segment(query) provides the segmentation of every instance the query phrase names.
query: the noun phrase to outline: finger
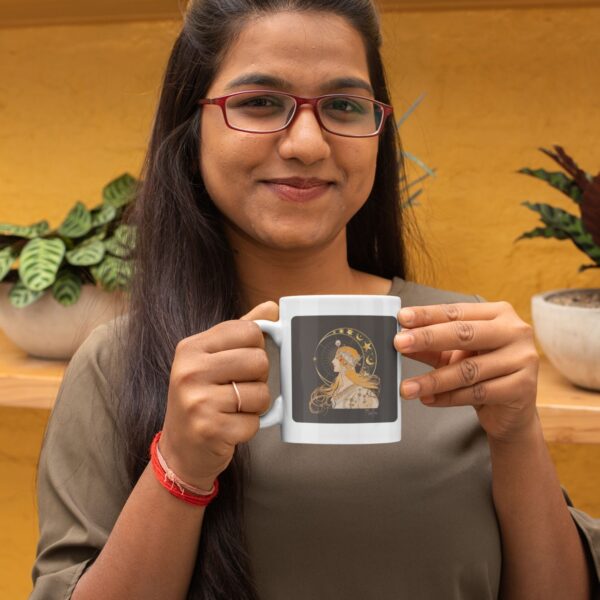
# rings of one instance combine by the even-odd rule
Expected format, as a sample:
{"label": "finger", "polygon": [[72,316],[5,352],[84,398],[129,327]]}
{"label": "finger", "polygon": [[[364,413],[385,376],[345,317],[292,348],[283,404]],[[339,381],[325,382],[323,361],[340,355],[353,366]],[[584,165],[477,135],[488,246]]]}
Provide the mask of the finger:
{"label": "finger", "polygon": [[257,347],[261,349],[265,347],[264,337],[260,328],[256,323],[246,320],[229,320],[217,324],[208,331],[197,334],[184,339],[179,342],[179,349],[194,355],[199,352],[203,352],[214,353],[237,348]]}
{"label": "finger", "polygon": [[451,323],[436,324],[402,331],[394,337],[394,346],[400,353],[407,353],[440,351],[456,349],[475,351],[484,350],[492,350],[508,344],[512,341],[514,334],[510,327],[501,327],[498,322],[488,321],[456,321]]}
{"label": "finger", "polygon": [[433,352],[435,351],[424,351],[422,352],[416,352],[412,353],[408,352],[402,352],[402,355],[413,360],[426,364],[435,368],[439,368],[449,363],[450,362],[453,351]]}
{"label": "finger", "polygon": [[516,401],[520,398],[525,398],[531,395],[535,398],[536,378],[527,376],[523,370],[507,375],[479,382],[475,385],[430,396],[422,396],[421,400],[425,405],[434,407],[473,406],[477,409],[484,405],[495,405],[506,404],[509,398],[516,411],[520,409]]}
{"label": "finger", "polygon": [[[266,382],[243,382],[239,383],[236,381],[241,400],[240,404],[241,408],[239,412],[259,414],[263,414],[270,407],[271,399],[269,388]],[[215,399],[218,411],[225,413],[238,413],[238,398],[233,386],[230,382],[229,384],[225,384],[209,386],[208,394]]]}
{"label": "finger", "polygon": [[429,396],[441,394],[461,388],[468,387],[480,382],[513,373],[524,367],[519,355],[511,349],[507,351],[498,351],[482,355],[470,355],[460,360],[429,372],[421,376],[405,380],[401,386],[402,396],[407,399],[415,398],[419,396]]}
{"label": "finger", "polygon": [[188,368],[192,375],[193,379],[214,384],[221,384],[230,383],[233,379],[237,383],[251,381],[267,382],[269,371],[269,359],[265,350],[261,348],[236,348],[210,354],[203,354],[201,358]]}
{"label": "finger", "polygon": [[415,306],[403,308],[398,312],[398,321],[404,327],[414,328],[433,324],[467,320],[471,321],[476,320],[491,320],[501,314],[512,310],[511,304],[504,302],[486,302],[478,303],[475,302],[471,303],[458,303],[422,306]]}
{"label": "finger", "polygon": [[231,445],[236,445],[243,442],[247,442],[255,436],[260,427],[259,415],[255,414],[243,413],[244,412],[233,415],[224,415],[223,420],[220,424],[220,428],[221,434],[224,440]]}
{"label": "finger", "polygon": [[273,301],[268,301],[258,305],[255,307],[245,315],[240,318],[243,320],[255,320],[262,319],[274,321],[279,321],[279,307],[277,303]]}

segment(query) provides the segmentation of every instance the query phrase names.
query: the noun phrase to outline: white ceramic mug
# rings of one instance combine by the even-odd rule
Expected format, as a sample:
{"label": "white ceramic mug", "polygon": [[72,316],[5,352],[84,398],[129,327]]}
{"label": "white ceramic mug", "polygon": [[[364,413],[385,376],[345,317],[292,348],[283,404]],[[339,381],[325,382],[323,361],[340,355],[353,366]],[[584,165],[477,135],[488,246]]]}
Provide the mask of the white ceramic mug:
{"label": "white ceramic mug", "polygon": [[280,321],[256,320],[262,331],[270,335],[280,350],[281,395],[274,400],[271,407],[260,419],[260,428],[281,424],[282,441],[294,443],[343,444],[368,444],[398,442],[401,438],[401,417],[399,387],[401,379],[400,356],[392,344],[399,327],[397,317],[401,302],[399,296],[369,295],[309,295],[281,297],[279,304]]}

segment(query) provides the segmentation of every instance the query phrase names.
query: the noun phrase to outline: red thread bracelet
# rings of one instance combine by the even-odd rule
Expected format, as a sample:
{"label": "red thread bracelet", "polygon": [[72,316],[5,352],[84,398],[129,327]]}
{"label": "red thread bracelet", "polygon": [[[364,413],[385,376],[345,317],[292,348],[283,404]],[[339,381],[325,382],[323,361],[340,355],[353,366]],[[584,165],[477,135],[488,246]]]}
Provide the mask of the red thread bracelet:
{"label": "red thread bracelet", "polygon": [[209,493],[201,495],[191,492],[185,488],[182,481],[174,475],[170,469],[166,470],[162,467],[157,454],[158,448],[158,442],[161,436],[161,430],[155,435],[150,448],[150,457],[152,467],[158,482],[174,496],[192,505],[206,506],[217,496],[219,487],[218,477],[214,482],[213,488]]}

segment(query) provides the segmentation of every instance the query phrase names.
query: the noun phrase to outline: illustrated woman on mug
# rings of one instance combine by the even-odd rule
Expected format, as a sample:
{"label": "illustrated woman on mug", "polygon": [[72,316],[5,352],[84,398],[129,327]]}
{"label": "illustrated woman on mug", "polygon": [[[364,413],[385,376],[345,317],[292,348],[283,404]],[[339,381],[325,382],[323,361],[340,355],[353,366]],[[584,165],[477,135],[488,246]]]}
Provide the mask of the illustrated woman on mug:
{"label": "illustrated woman on mug", "polygon": [[[381,37],[377,12],[370,0],[195,0],[190,3],[167,65],[131,223],[138,225],[131,296],[124,316],[95,330],[69,363],[45,436],[38,473],[40,539],[33,571],[33,600],[65,599],[380,600],[589,599],[598,587],[599,523],[568,504],[547,451],[535,405],[538,362],[531,331],[509,304],[420,285],[412,281],[404,247],[411,227],[402,206],[400,147],[380,53]],[[284,444],[277,426],[259,430],[259,419],[279,392],[277,348],[253,320],[278,320],[280,297],[317,294],[398,295],[403,303],[394,347],[402,356],[402,442],[367,445]],[[369,391],[369,385],[353,380],[352,355],[339,350],[339,377]]]}
{"label": "illustrated woman on mug", "polygon": [[313,391],[309,404],[310,411],[318,414],[326,411],[331,408],[336,409],[376,409],[379,405],[379,400],[377,394],[379,387],[379,378],[375,375],[369,375],[355,369],[361,358],[359,352],[353,347],[339,345],[332,362],[333,371],[338,374],[331,385],[323,385]]}

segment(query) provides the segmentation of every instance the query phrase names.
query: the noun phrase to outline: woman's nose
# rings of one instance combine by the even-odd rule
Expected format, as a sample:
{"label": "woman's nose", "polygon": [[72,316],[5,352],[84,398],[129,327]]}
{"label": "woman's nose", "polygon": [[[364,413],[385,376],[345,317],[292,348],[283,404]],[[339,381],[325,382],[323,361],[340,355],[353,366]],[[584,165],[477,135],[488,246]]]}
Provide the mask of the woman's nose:
{"label": "woman's nose", "polygon": [[318,122],[315,114],[311,106],[307,105],[298,106],[298,112],[290,126],[284,132],[279,147],[279,152],[282,158],[288,159],[295,158],[306,164],[311,164],[329,157],[331,149]]}

